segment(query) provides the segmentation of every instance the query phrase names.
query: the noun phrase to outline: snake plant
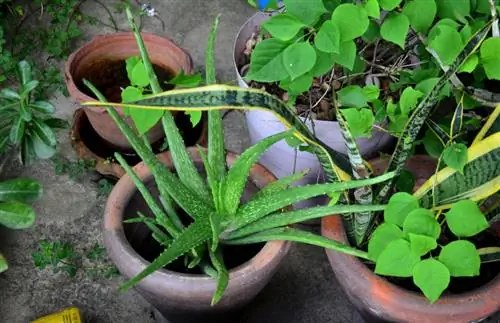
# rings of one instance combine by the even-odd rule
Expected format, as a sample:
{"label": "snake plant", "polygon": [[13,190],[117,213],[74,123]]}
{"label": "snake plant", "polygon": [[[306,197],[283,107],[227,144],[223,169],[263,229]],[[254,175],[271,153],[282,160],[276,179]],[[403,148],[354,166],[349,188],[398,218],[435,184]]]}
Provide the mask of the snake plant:
{"label": "snake plant", "polygon": [[[117,152],[115,156],[137,187],[156,217],[150,219],[142,215],[131,220],[144,222],[151,230],[154,238],[164,246],[165,250],[143,271],[123,285],[122,289],[129,288],[151,273],[165,266],[180,257],[185,256],[189,263],[188,267],[198,266],[207,274],[217,279],[217,288],[212,300],[213,305],[219,301],[228,283],[229,275],[222,254],[222,245],[246,244],[276,240],[298,241],[332,249],[369,260],[368,253],[344,244],[289,226],[295,223],[328,215],[358,212],[371,212],[384,210],[385,205],[345,205],[321,206],[299,211],[288,210],[287,207],[299,201],[332,192],[340,192],[381,183],[392,178],[393,172],[374,178],[297,187],[289,186],[305,174],[294,175],[271,183],[245,203],[241,201],[252,167],[269,146],[279,141],[290,139],[300,133],[293,129],[267,138],[245,150],[228,170],[223,145],[223,130],[220,112],[214,109],[208,112],[209,128],[208,150],[198,149],[203,161],[206,176],[201,175],[192,161],[169,111],[165,112],[162,119],[175,170],[165,167],[156,157],[150,148],[115,111],[93,85],[86,81],[85,83],[101,101],[122,132],[152,173],[159,189],[161,206],[156,201],[131,168]],[[206,80],[208,84],[215,82],[213,47],[218,18],[211,32],[206,58]],[[148,72],[153,91],[159,93],[159,88],[153,74],[150,61],[139,33],[134,29],[142,58]],[[192,220],[188,226],[184,226],[178,215],[181,210]],[[256,98],[250,93],[248,99]],[[87,105],[97,105],[96,101]]]}

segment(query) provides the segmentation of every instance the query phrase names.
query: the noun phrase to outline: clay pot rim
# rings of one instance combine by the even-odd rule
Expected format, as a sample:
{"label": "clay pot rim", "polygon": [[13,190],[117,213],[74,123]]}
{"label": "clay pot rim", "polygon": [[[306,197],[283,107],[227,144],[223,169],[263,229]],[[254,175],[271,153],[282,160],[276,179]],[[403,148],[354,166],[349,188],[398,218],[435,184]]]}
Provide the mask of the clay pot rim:
{"label": "clay pot rim", "polygon": [[[406,321],[418,314],[422,315],[422,322],[426,322],[435,315],[441,318],[458,318],[469,321],[480,319],[471,315],[478,314],[477,309],[481,309],[485,316],[489,315],[500,309],[500,273],[493,279],[487,283],[475,289],[464,293],[443,295],[439,300],[432,304],[420,293],[408,290],[391,283],[382,276],[377,275],[364,264],[358,258],[331,250],[325,249],[335,274],[341,274],[338,278],[347,281],[354,282],[358,286],[366,286],[366,288],[360,287],[359,289],[363,289],[364,295],[360,295],[359,290],[353,292],[347,288],[347,292],[361,298],[364,302],[362,306],[380,315]],[[333,215],[322,218],[321,231],[323,236],[349,245],[341,215]]]}
{"label": "clay pot rim", "polygon": [[[65,64],[64,71],[65,80],[68,88],[72,85],[86,101],[98,101],[94,98],[89,96],[83,92],[76,86],[72,71],[72,67],[76,58],[81,52],[83,50],[95,44],[103,41],[109,38],[117,39],[121,38],[120,41],[130,41],[136,42],[133,32],[116,32],[116,33],[97,35],[76,50],[70,54]],[[179,46],[169,37],[161,36],[148,32],[141,32],[145,45],[151,41],[157,44],[163,43],[180,50],[187,57],[189,64],[189,70],[185,71],[186,75],[191,73],[194,71],[192,58],[188,52],[183,48]],[[98,112],[105,110],[101,107],[93,106],[87,106],[84,108]],[[117,110],[121,112],[121,109]]]}
{"label": "clay pot rim", "polygon": [[[139,263],[138,270],[133,275],[137,274],[148,266],[150,262],[146,260],[135,251],[127,240],[124,232],[122,219],[125,208],[129,201],[137,190],[133,182],[130,177],[125,175],[117,182],[108,198],[106,205],[104,219],[104,225],[105,235],[109,235],[119,243],[123,248],[120,257],[129,257]],[[229,270],[230,278],[231,281],[244,280],[250,273],[258,271],[270,263],[270,259],[277,257],[283,257],[291,246],[291,242],[287,241],[280,241],[276,240],[265,243],[263,247],[255,256],[244,263],[236,267]],[[187,283],[191,283],[199,284],[200,289],[208,289],[216,284],[215,280],[208,276],[201,274],[196,274],[180,273],[162,268],[149,275],[159,279],[170,280],[175,279]],[[251,171],[251,176],[258,173],[260,177],[264,178],[264,182],[270,182],[277,179],[269,171],[259,164],[255,164]],[[138,177],[143,181],[151,180],[152,175],[142,161],[133,168]],[[192,159],[197,163],[202,163],[201,158],[197,149],[190,147],[188,151]],[[157,157],[163,162],[171,162],[169,151],[158,154]],[[238,155],[228,151],[227,156],[228,164],[234,163]],[[130,270],[123,270],[130,273]],[[146,277],[143,281],[147,281]]]}

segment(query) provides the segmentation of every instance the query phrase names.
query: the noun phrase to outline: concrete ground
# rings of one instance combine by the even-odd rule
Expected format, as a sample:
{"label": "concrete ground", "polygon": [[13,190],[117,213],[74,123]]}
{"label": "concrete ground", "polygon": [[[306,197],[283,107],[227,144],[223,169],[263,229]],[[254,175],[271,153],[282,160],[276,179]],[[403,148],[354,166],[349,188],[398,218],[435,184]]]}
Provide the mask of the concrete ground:
{"label": "concrete ground", "polygon": [[[14,232],[0,229],[0,244],[10,263],[10,269],[0,276],[0,323],[23,323],[70,306],[76,306],[81,309],[86,323],[144,323],[153,322],[151,310],[147,303],[135,292],[117,293],[117,287],[123,280],[119,277],[107,279],[102,276],[89,277],[80,271],[74,279],[47,269],[40,271],[35,268],[31,259],[31,253],[37,250],[39,240],[58,240],[74,244],[77,251],[82,252],[88,251],[94,244],[102,241],[101,234],[102,218],[106,197],[101,195],[91,172],[80,179],[73,179],[66,175],[56,175],[53,161],[39,161],[27,168],[22,168],[14,161],[7,165],[4,173],[7,177],[28,176],[40,180],[44,187],[44,197],[35,204],[38,218],[35,226],[27,231]],[[258,322],[316,323],[327,322],[364,322],[338,286],[322,249],[303,245],[295,245],[270,283],[245,312],[243,322],[249,323]],[[190,52],[198,70],[203,68],[205,46],[210,27],[216,15],[222,13],[216,48],[216,59],[219,82],[233,82],[235,78],[232,62],[232,47],[235,36],[239,28],[254,11],[245,0],[157,0],[151,2],[165,22],[165,33],[161,29],[161,24],[158,20],[145,19],[144,30],[168,36]],[[246,125],[241,114],[232,111],[225,120],[226,142],[227,149],[240,153],[248,144]],[[58,116],[70,120],[77,105],[70,99],[60,95],[51,100],[57,107]],[[66,132],[60,132],[59,137],[59,154],[70,161],[75,159]],[[113,29],[89,26],[79,44],[99,33],[112,33]],[[84,4],[83,11],[92,15],[102,12],[96,2],[88,1]],[[116,19],[121,28],[127,29],[126,21],[122,15],[116,15]]]}

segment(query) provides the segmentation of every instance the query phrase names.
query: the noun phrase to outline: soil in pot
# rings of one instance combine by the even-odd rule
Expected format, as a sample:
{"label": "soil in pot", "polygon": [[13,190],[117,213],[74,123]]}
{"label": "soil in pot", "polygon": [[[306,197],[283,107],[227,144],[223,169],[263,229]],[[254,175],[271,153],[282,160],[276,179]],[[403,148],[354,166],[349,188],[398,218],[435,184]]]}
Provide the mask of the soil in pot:
{"label": "soil in pot", "polygon": [[[110,102],[121,102],[121,93],[123,89],[130,85],[130,82],[127,75],[125,60],[102,60],[96,62],[83,71],[82,75],[78,75],[78,79],[75,79],[75,83],[80,91],[91,97],[96,98],[93,94],[83,83],[83,79],[89,80],[106,98]],[[173,86],[165,83],[176,75],[174,72],[165,68],[155,65],[153,67],[161,86],[164,91],[172,89]]]}

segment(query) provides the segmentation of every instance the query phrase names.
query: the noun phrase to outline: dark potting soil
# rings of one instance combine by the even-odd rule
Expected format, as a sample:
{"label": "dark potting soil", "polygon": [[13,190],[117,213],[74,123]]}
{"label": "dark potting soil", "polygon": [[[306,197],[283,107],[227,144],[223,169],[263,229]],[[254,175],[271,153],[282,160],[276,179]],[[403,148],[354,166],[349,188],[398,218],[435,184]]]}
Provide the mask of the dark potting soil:
{"label": "dark potting soil", "polygon": [[[147,261],[152,262],[156,258],[166,249],[156,241],[152,236],[150,229],[144,223],[123,223],[125,235],[134,250]],[[241,265],[253,258],[263,247],[265,243],[258,243],[256,244],[235,246],[231,245],[221,245],[224,262],[227,268],[231,269]],[[137,211],[141,211],[144,215],[153,217],[153,215],[140,194],[136,192],[129,202],[125,209],[127,211],[124,220],[130,218],[137,217]],[[175,261],[165,267],[165,269],[181,273],[196,274],[202,274],[201,270],[197,267],[189,270],[184,263],[184,257],[180,257]],[[254,185],[249,183],[245,192],[247,196],[243,198],[245,199],[259,191]],[[159,197],[159,192],[153,181],[146,184],[153,196]],[[192,221],[188,215],[178,210],[178,213],[184,225],[188,225]],[[158,197],[157,201],[161,205]]]}
{"label": "dark potting soil", "polygon": [[[459,294],[472,291],[488,283],[500,274],[500,262],[492,262],[488,263],[481,263],[479,276],[471,277],[451,277],[449,285],[444,294]],[[494,232],[490,231],[486,231],[477,236],[469,239],[468,240],[476,245],[477,248],[491,247],[500,246],[500,237],[495,236]],[[383,278],[396,285],[408,290],[421,294],[420,290],[413,282],[413,278],[401,278],[397,277],[383,276]],[[454,236],[444,224],[442,228],[443,232],[440,239],[438,242],[439,245],[445,245],[457,238],[450,239],[448,238]],[[372,264],[371,264],[366,265],[373,271],[376,267]],[[434,257],[438,257],[438,252],[431,253]]]}
{"label": "dark potting soil", "polygon": [[[130,82],[127,75],[125,60],[103,60],[94,63],[80,74],[75,81],[75,83],[80,91],[91,97],[96,98],[93,94],[83,83],[83,79],[89,80],[106,98],[110,102],[121,102],[121,93],[123,89],[130,85]],[[175,72],[156,65],[154,65],[153,68],[157,76],[161,86],[164,91],[172,89],[174,86],[164,83],[171,79],[175,76]]]}

